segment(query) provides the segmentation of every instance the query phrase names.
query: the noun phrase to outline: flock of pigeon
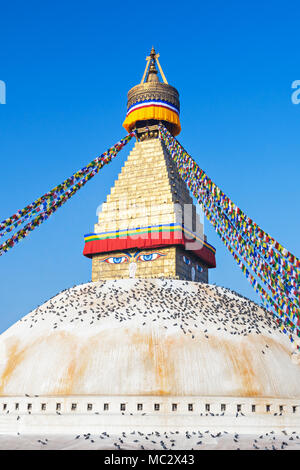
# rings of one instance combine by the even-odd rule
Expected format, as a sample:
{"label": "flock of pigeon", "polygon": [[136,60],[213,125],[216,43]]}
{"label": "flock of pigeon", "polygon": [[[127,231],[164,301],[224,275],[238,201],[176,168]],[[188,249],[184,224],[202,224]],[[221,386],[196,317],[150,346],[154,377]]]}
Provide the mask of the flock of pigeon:
{"label": "flock of pigeon", "polygon": [[177,431],[173,431],[144,433],[139,431],[125,432],[116,435],[105,432],[94,434],[87,433],[79,435],[54,435],[52,434],[40,436],[36,435],[23,435],[18,433],[16,436],[0,435],[0,448],[13,448],[17,450],[27,449],[38,450],[108,450],[116,451],[129,450],[158,450],[162,451],[175,450],[253,450],[300,450],[300,436],[295,432],[291,432],[284,430],[277,433],[270,431],[256,436],[244,434],[233,433],[229,433],[225,431],[213,433],[207,429],[202,431],[187,431],[183,432]]}
{"label": "flock of pigeon", "polygon": [[259,306],[252,301],[228,289],[208,284],[166,279],[147,280],[143,279],[123,279],[125,280],[103,281],[79,285],[63,291],[18,321],[30,328],[40,328],[42,324],[54,330],[67,326],[80,327],[97,325],[106,318],[114,319],[121,323],[129,320],[142,321],[142,325],[157,321],[166,329],[170,327],[170,319],[173,326],[179,326],[184,334],[190,334],[192,338],[196,335],[197,328],[208,335],[205,326],[218,330],[225,330],[229,335],[270,334],[277,332],[281,332],[273,316],[265,309]]}

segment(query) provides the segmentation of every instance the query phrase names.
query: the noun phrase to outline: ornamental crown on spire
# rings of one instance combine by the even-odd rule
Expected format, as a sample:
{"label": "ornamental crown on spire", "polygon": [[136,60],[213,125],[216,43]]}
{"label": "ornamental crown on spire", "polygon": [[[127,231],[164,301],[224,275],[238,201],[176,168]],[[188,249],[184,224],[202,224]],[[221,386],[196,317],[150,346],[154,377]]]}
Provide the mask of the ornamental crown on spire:
{"label": "ornamental crown on spire", "polygon": [[[128,91],[127,111],[126,118],[123,124],[124,127],[129,133],[134,129],[138,130],[150,126],[156,125],[160,122],[166,126],[173,136],[179,135],[181,128],[179,117],[180,108],[179,95],[178,91],[173,86],[169,85],[167,81],[159,61],[159,54],[152,48],[150,55],[146,57],[146,67],[140,84],[136,85]],[[164,82],[159,82],[157,66]]]}

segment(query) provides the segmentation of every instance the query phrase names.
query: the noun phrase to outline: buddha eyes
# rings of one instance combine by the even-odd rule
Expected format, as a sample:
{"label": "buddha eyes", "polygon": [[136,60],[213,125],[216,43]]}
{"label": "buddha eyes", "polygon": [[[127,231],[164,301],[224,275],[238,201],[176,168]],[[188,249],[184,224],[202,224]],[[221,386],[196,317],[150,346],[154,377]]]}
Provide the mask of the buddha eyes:
{"label": "buddha eyes", "polygon": [[[165,255],[159,252],[155,252],[146,254],[148,253],[143,254],[135,255],[134,259],[137,261],[146,262],[153,261],[158,258]],[[125,263],[130,261],[131,256],[125,255],[127,256],[111,257],[110,257],[100,260],[101,262],[105,262],[111,264],[120,264]],[[192,264],[191,260],[187,257],[183,255],[183,260],[185,264],[190,265]],[[204,271],[203,267],[199,265],[196,265],[196,270],[200,273]]]}
{"label": "buddha eyes", "polygon": [[[158,252],[154,253],[146,254],[140,254],[134,259],[137,261],[147,262],[148,261],[152,261],[160,257],[165,255]],[[111,264],[119,264],[129,262],[131,257],[127,256],[111,257],[110,257],[100,260],[101,262],[105,262]]]}
{"label": "buddha eyes", "polygon": [[[192,261],[188,258],[185,256],[183,256],[183,260],[185,264],[190,265],[192,264]],[[200,273],[204,271],[204,268],[202,266],[198,265],[196,265],[196,271]]]}
{"label": "buddha eyes", "polygon": [[102,262],[104,262],[112,264],[119,264],[123,263],[128,262],[128,257],[124,256],[120,256],[122,257],[110,257],[102,260]]}
{"label": "buddha eyes", "polygon": [[160,253],[153,253],[149,254],[143,254],[139,255],[137,259],[138,261],[142,261],[146,262],[147,261],[152,261],[162,256],[165,256]]}

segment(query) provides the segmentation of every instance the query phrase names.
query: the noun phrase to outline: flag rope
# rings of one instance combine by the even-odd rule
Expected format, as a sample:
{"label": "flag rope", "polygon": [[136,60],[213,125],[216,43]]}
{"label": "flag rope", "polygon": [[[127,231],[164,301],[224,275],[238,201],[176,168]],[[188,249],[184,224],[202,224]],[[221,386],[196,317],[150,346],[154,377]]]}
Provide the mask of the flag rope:
{"label": "flag rope", "polygon": [[78,171],[48,192],[34,201],[23,209],[18,211],[10,217],[4,220],[0,225],[0,236],[4,236],[5,234],[10,232],[20,225],[24,224],[27,219],[33,219],[7,240],[0,245],[0,256],[5,253],[23,239],[33,230],[48,218],[90,180],[94,176],[98,173],[101,168],[112,160],[117,154],[131,139],[131,138],[137,134],[133,131],[126,136],[105,152],[93,160],[89,164]]}
{"label": "flag rope", "polygon": [[[206,216],[211,223],[224,244],[233,256],[238,265],[254,289],[260,296],[263,302],[281,324],[281,328],[293,342],[293,337],[282,324],[288,325],[290,330],[300,338],[299,289],[299,272],[300,260],[293,255],[243,213],[211,180],[166,128],[160,124],[159,129],[160,138],[164,143],[180,174],[197,200],[201,205]],[[244,261],[258,278],[260,278],[270,292],[270,294],[263,288],[245,265]]]}

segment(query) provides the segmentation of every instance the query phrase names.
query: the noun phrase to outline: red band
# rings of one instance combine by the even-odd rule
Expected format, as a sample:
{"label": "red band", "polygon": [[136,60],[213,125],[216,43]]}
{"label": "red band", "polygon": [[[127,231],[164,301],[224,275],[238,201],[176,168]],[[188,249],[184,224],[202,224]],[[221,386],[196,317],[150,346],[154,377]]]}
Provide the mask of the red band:
{"label": "red band", "polygon": [[164,233],[159,233],[154,237],[137,236],[133,237],[111,238],[86,242],[84,248],[83,254],[87,257],[92,258],[95,254],[126,250],[133,248],[143,249],[158,248],[173,245],[180,245],[195,255],[205,264],[210,268],[215,268],[216,266],[215,254],[208,248],[197,241],[193,241],[184,236],[183,234],[179,236],[178,231],[174,237],[174,233],[169,233],[167,238]]}

